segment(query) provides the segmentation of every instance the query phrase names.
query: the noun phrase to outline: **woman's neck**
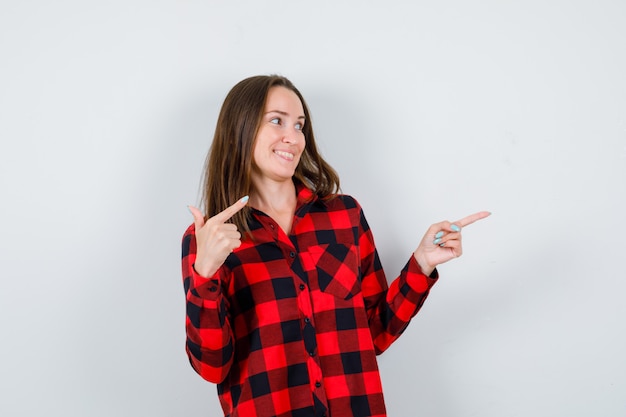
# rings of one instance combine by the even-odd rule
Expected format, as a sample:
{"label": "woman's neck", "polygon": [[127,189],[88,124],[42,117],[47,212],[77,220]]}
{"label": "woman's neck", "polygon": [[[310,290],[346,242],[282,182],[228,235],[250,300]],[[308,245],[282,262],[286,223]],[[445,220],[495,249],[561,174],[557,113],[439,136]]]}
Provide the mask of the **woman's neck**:
{"label": "woman's neck", "polygon": [[265,181],[253,181],[253,188],[250,193],[249,205],[263,212],[271,217],[276,221],[286,234],[290,232],[297,203],[296,187],[292,180],[283,182]]}

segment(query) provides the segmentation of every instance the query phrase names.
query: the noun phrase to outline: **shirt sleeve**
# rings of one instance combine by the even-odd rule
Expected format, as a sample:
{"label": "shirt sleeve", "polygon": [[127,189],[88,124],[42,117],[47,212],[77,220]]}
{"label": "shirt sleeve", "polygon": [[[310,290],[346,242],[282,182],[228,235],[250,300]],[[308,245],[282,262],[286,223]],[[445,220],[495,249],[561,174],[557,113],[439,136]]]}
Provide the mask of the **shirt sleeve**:
{"label": "shirt sleeve", "polygon": [[384,352],[404,331],[412,318],[417,314],[427,297],[431,288],[438,279],[438,273],[435,269],[430,276],[426,276],[415,259],[412,255],[400,274],[389,286],[375,246],[373,235],[362,211],[360,208],[359,243],[361,262],[361,287],[368,316],[370,330],[377,354]]}
{"label": "shirt sleeve", "polygon": [[220,383],[226,378],[233,360],[234,340],[231,329],[227,299],[223,294],[223,286],[229,273],[226,266],[222,266],[212,277],[206,278],[195,272],[194,265],[196,254],[195,226],[191,225],[184,234],[182,242],[182,271],[183,281],[186,298],[186,351],[193,369],[203,378],[214,383]]}

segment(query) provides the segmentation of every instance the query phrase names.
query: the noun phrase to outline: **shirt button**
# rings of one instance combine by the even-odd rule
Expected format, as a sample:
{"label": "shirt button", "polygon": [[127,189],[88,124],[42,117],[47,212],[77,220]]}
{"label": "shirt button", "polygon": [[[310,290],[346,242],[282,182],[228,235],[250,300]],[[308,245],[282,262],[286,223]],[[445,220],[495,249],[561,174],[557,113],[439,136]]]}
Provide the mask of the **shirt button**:
{"label": "shirt button", "polygon": [[307,316],[304,320],[304,322],[308,324],[310,321],[310,320]]}
{"label": "shirt button", "polygon": [[211,292],[215,292],[217,291],[217,287],[213,286],[214,287],[210,287],[209,290]]}
{"label": "shirt button", "polygon": [[311,357],[315,356],[315,352],[314,351],[310,351],[309,354]]}
{"label": "shirt button", "polygon": [[307,287],[303,284],[299,284],[301,285],[299,287],[301,291],[305,290],[306,288]]}
{"label": "shirt button", "polygon": [[270,224],[270,228],[273,229],[275,229],[275,225],[274,224]]}
{"label": "shirt button", "polygon": [[295,258],[296,255],[295,252],[294,253],[293,251],[289,253],[289,255],[291,258]]}
{"label": "shirt button", "polygon": [[321,382],[317,381],[315,384],[316,387],[319,388],[322,386]]}

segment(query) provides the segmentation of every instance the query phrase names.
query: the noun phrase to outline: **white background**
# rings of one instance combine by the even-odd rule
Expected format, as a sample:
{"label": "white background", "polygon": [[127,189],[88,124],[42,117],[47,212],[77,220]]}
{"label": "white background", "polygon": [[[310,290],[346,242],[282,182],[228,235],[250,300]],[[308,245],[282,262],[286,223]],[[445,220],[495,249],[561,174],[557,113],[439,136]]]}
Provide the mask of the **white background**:
{"label": "white background", "polygon": [[323,1],[1,1],[0,11],[0,406],[0,416],[219,416],[216,388],[193,373],[184,353],[184,300],[180,270],[180,239],[191,218],[185,205],[198,203],[201,171],[223,97],[236,82],[251,75],[277,73],[290,77],[308,100],[322,153],[341,175],[343,190],[362,202],[390,280],[397,275],[430,223],[490,209],[492,217],[465,229],[465,256],[441,267],[441,278],[424,307],[402,338],[379,358],[390,416],[470,417],[540,416],[626,416],[626,276],[623,265],[626,229],[626,5],[623,1]]}

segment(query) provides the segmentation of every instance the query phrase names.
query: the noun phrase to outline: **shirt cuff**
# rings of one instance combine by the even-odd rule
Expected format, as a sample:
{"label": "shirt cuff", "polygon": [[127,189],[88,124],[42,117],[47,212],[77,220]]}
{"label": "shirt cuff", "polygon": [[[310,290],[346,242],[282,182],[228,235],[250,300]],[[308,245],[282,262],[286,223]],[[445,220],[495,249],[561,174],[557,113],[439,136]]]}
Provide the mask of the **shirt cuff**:
{"label": "shirt cuff", "polygon": [[197,273],[195,269],[195,265],[192,265],[192,288],[196,291],[199,296],[208,301],[213,301],[217,300],[221,293],[221,288],[219,276],[219,270],[212,276],[207,278]]}
{"label": "shirt cuff", "polygon": [[415,291],[419,293],[423,293],[429,291],[432,286],[436,283],[439,277],[436,267],[429,276],[425,275],[414,256],[412,255],[406,265],[405,270],[407,274],[406,279],[407,284]]}

